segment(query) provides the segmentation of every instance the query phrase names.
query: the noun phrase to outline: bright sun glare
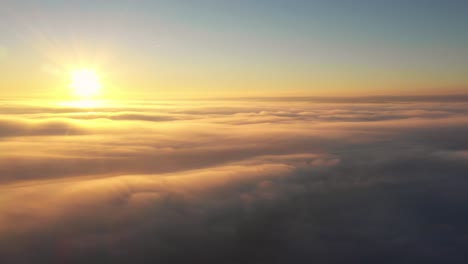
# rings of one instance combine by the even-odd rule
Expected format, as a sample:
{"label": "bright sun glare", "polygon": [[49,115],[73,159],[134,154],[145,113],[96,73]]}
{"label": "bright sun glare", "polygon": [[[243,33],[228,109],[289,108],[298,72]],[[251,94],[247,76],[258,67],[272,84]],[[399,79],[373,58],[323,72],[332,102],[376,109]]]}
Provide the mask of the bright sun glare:
{"label": "bright sun glare", "polygon": [[71,88],[74,89],[76,95],[81,97],[88,98],[98,95],[102,86],[98,74],[94,70],[86,69],[81,69],[72,71],[71,76]]}

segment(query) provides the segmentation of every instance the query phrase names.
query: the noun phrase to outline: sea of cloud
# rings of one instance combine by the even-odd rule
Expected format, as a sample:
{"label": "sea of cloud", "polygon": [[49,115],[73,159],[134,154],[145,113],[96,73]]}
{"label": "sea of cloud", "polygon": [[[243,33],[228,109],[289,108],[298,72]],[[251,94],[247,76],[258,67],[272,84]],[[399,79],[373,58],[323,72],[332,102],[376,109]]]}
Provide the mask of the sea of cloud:
{"label": "sea of cloud", "polygon": [[405,263],[466,263],[468,240],[468,100],[393,100],[313,101],[306,99],[263,100],[254,98],[239,100],[143,101],[109,102],[99,107],[81,108],[39,101],[0,101],[0,263]]}

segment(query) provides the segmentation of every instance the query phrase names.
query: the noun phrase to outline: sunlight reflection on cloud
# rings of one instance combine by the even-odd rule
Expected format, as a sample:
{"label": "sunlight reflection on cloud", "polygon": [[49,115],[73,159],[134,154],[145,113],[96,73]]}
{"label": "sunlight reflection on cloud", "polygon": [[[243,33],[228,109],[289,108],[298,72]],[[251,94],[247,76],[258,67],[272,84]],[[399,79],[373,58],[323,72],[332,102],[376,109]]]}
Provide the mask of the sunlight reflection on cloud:
{"label": "sunlight reflection on cloud", "polygon": [[[468,125],[467,104],[438,102],[386,103],[342,103],[278,102],[260,101],[254,105],[239,100],[229,103],[213,101],[187,102],[114,102],[91,109],[74,106],[18,101],[0,105],[0,259],[8,263],[15,261],[29,262],[40,255],[42,262],[54,262],[56,245],[67,240],[68,259],[80,259],[109,248],[126,249],[129,255],[123,257],[114,252],[100,253],[115,261],[132,259],[142,254],[152,260],[185,261],[184,257],[172,252],[183,244],[197,264],[204,262],[215,247],[223,257],[233,244],[237,250],[249,250],[240,245],[249,244],[251,234],[261,239],[270,260],[282,257],[280,248],[286,243],[294,243],[297,256],[310,256],[300,249],[312,243],[327,248],[340,248],[340,240],[349,247],[364,237],[382,242],[366,246],[382,253],[389,245],[382,237],[388,236],[399,242],[403,235],[429,249],[439,240],[419,240],[416,233],[408,231],[406,223],[395,222],[397,232],[384,232],[388,221],[398,221],[402,201],[413,200],[416,204],[407,204],[412,213],[404,216],[410,220],[428,212],[417,203],[424,197],[439,201],[439,195],[450,192],[445,204],[449,209],[467,198],[460,186],[465,184]],[[338,229],[355,230],[347,225],[357,221],[356,234],[332,234]],[[429,233],[438,232],[435,223],[429,222],[422,227]],[[17,253],[26,247],[31,252],[25,256]],[[364,225],[374,226],[381,233],[374,233]],[[199,241],[208,245],[207,249],[197,248]],[[43,240],[41,249],[36,251],[34,245]],[[347,257],[357,259],[359,255],[349,253]],[[325,255],[318,253],[316,259],[323,259]],[[364,249],[356,246],[356,253]],[[450,225],[461,228],[456,222]]]}

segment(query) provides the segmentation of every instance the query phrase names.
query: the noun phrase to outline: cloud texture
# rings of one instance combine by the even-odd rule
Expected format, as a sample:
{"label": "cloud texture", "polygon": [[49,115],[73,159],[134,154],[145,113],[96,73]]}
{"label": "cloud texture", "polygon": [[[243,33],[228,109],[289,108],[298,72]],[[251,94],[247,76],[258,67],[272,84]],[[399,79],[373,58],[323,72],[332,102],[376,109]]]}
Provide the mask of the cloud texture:
{"label": "cloud texture", "polygon": [[468,105],[466,101],[428,100],[368,100],[314,102],[306,99],[284,101],[252,99],[229,101],[151,101],[113,102],[98,108],[86,109],[26,101],[0,101],[0,263],[418,263],[467,263],[465,249],[468,245],[467,211],[468,193]]}

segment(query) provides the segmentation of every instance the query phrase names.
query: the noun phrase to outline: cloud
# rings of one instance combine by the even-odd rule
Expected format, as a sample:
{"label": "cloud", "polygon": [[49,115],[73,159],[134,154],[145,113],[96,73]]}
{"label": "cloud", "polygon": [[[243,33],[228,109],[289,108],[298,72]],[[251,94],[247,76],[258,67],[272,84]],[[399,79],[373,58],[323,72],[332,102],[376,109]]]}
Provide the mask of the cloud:
{"label": "cloud", "polygon": [[384,263],[425,262],[464,263],[468,214],[465,209],[468,198],[466,192],[468,169],[466,162],[468,122],[466,103],[420,100],[400,102],[316,103],[295,100],[278,102],[267,100],[222,102],[214,100],[194,102],[130,102],[90,110],[10,101],[1,105],[0,132],[0,263],[90,263],[146,263],[151,262],[174,263]]}
{"label": "cloud", "polygon": [[73,123],[67,122],[64,120],[57,119],[53,120],[48,120],[44,122],[40,122],[20,119],[15,119],[11,118],[1,119],[0,117],[0,137],[36,136],[50,136],[55,135],[64,136],[84,133],[84,129],[81,129]]}

